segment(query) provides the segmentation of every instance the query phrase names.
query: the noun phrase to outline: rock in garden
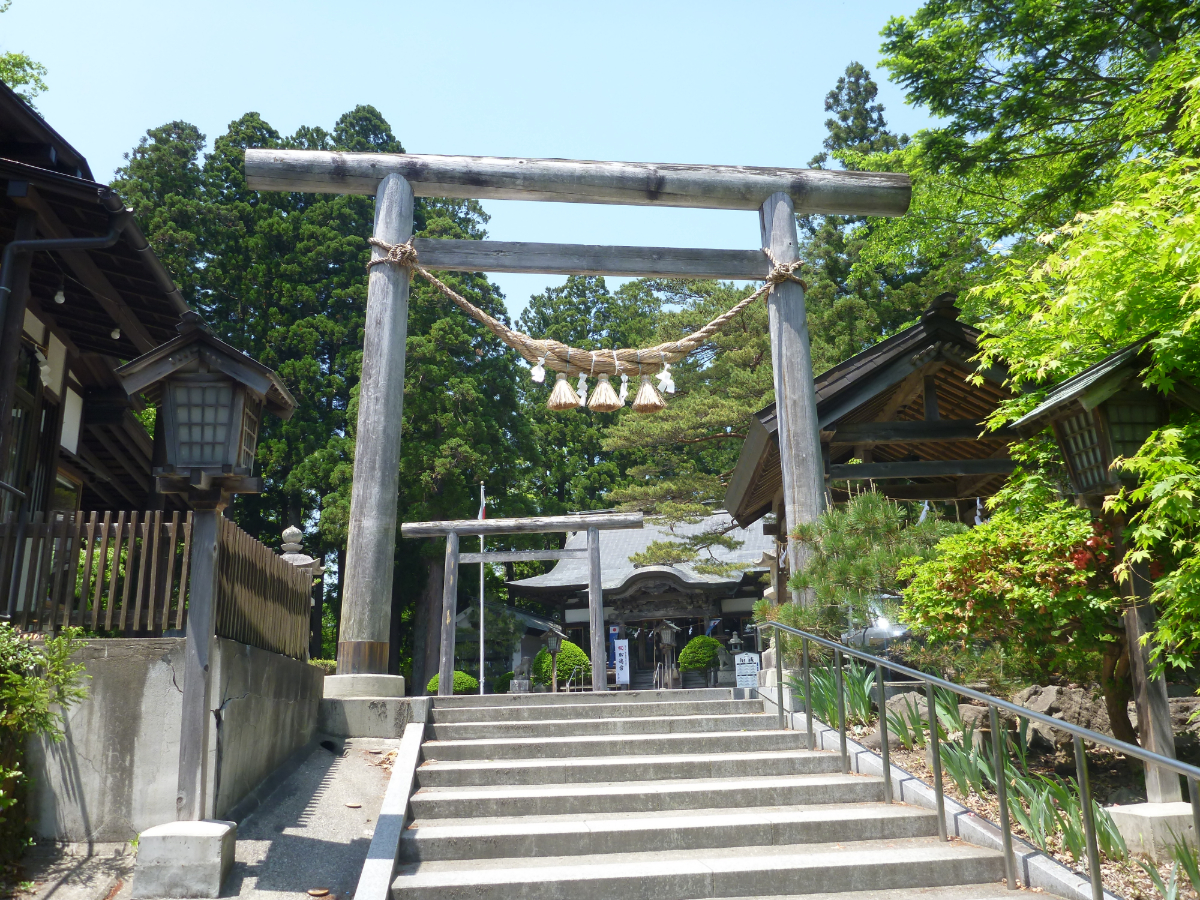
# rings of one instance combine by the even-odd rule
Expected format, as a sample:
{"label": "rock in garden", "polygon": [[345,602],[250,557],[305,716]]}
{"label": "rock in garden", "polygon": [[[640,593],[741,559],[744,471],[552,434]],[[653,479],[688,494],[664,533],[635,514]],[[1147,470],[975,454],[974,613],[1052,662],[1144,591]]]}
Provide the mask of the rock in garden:
{"label": "rock in garden", "polygon": [[[1034,711],[1105,734],[1111,734],[1111,727],[1105,706],[1102,698],[1093,697],[1091,691],[1076,687],[1046,686],[1032,685],[1016,695],[1014,702]],[[1047,751],[1070,743],[1072,737],[1066,732],[1031,721],[1029,738],[1031,747]]]}

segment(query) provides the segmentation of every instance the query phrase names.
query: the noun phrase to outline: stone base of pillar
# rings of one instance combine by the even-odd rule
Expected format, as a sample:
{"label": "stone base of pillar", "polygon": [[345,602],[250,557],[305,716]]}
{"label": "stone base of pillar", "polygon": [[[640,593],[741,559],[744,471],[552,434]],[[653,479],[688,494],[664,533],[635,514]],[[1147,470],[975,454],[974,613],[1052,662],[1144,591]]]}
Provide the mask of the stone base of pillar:
{"label": "stone base of pillar", "polygon": [[237,823],[230,821],[204,820],[173,822],[147,829],[140,834],[132,884],[132,897],[136,900],[158,900],[162,898],[216,898],[234,863],[237,831]]}
{"label": "stone base of pillar", "polygon": [[1185,801],[1164,803],[1144,803],[1107,807],[1108,812],[1131,853],[1145,856],[1158,862],[1171,860],[1171,849],[1177,839],[1184,839],[1194,850],[1198,845],[1193,823],[1191,805]]}
{"label": "stone base of pillar", "polygon": [[374,674],[347,674],[326,676],[324,680],[324,691],[323,695],[324,699],[377,698],[393,698],[405,696],[405,680],[403,676]]}

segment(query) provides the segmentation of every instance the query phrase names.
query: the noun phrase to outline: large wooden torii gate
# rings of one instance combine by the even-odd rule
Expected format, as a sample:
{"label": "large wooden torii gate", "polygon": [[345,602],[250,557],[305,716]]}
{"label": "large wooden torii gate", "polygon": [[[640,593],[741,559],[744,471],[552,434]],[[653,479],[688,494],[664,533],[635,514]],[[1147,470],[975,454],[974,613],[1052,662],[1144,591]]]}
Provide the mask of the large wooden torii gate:
{"label": "large wooden torii gate", "polygon": [[[420,239],[413,243],[424,266],[443,270],[764,280],[774,263],[789,264],[798,258],[795,213],[871,216],[903,216],[911,200],[911,180],[904,174],[744,167],[262,149],[246,151],[247,186],[256,190],[375,195],[374,238],[389,245],[403,244],[412,238],[414,196],[466,199],[504,199],[747,210],[759,210],[761,245],[771,255],[753,251],[623,247]],[[387,668],[410,273],[400,266],[380,265],[371,267],[337,672],[341,674],[386,673]],[[823,507],[824,481],[803,290],[798,282],[784,281],[770,290],[768,308],[787,526],[813,521]],[[801,567],[801,546],[789,539],[788,558],[792,572]],[[376,246],[373,259],[387,255]]]}

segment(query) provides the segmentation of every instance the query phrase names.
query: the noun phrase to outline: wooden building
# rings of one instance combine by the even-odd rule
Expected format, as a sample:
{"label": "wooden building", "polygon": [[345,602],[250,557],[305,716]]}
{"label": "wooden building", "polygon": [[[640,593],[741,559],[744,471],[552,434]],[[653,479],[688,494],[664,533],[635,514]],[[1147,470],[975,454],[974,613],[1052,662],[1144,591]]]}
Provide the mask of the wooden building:
{"label": "wooden building", "polygon": [[[94,180],[85,158],[7,87],[0,83],[0,240],[10,272],[0,274],[9,290],[0,292],[0,475],[0,523],[20,511],[32,515],[78,510],[145,510],[178,508],[180,500],[155,493],[151,469],[156,455],[155,442],[112,373],[117,366],[176,336],[176,324],[188,306],[117,193]],[[42,249],[16,253],[13,241],[45,241],[91,239],[92,248]]]}
{"label": "wooden building", "polygon": [[[1010,393],[1003,385],[1008,373],[1002,368],[980,368],[972,359],[978,352],[979,331],[961,322],[951,296],[943,295],[924,313],[918,323],[822,373],[814,380],[828,498],[835,502],[846,497],[844,482],[872,486],[893,499],[952,502],[961,521],[973,523],[978,500],[992,495],[1002,485],[1014,466],[1007,449],[1014,435],[1008,430],[984,433],[984,421]],[[781,536],[787,534],[774,403],[753,416],[739,461],[730,479],[725,499],[727,509],[740,526],[746,527],[773,513],[767,532]],[[971,384],[969,377],[982,375],[982,384]]]}
{"label": "wooden building", "polygon": [[[765,536],[759,522],[742,529],[722,510],[696,524],[678,524],[672,531],[651,521],[639,529],[620,529],[600,532],[600,563],[605,625],[617,639],[629,638],[632,664],[636,670],[652,674],[655,662],[655,630],[667,620],[679,630],[679,648],[697,634],[710,633],[720,638],[742,628],[751,617],[753,606],[767,588],[763,576],[770,573],[772,560],[764,559],[764,552],[774,552],[774,540]],[[588,564],[586,559],[564,559],[543,575],[508,582],[509,596],[535,599],[556,610],[568,638],[582,647],[588,647]],[[699,570],[692,564],[637,566],[630,559],[657,541],[668,541],[711,530],[725,532],[742,545],[734,550],[713,547],[712,561],[733,565],[732,571],[716,573]],[[586,533],[578,532],[569,536],[564,549],[579,549],[586,546]]]}

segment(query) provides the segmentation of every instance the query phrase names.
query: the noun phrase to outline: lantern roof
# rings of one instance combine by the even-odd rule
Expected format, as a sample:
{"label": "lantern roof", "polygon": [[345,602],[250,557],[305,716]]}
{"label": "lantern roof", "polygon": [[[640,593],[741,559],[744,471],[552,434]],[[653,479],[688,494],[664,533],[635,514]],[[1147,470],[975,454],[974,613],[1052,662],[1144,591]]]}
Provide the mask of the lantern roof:
{"label": "lantern roof", "polygon": [[120,367],[114,371],[129,396],[142,393],[154,398],[161,382],[178,371],[189,369],[200,361],[251,389],[262,398],[267,410],[285,420],[290,418],[296,408],[296,401],[275,371],[216,337],[197,313],[190,311],[182,316],[177,328],[179,335]]}
{"label": "lantern roof", "polygon": [[[1045,400],[1031,411],[1013,423],[1011,427],[1023,437],[1028,437],[1041,431],[1058,419],[1080,409],[1090,411],[1129,386],[1151,363],[1150,341],[1156,336],[1153,334],[1118,350],[1074,376],[1063,381],[1051,388]],[[1200,412],[1200,391],[1176,375],[1174,388],[1167,396]]]}

